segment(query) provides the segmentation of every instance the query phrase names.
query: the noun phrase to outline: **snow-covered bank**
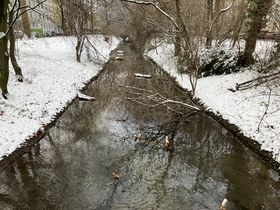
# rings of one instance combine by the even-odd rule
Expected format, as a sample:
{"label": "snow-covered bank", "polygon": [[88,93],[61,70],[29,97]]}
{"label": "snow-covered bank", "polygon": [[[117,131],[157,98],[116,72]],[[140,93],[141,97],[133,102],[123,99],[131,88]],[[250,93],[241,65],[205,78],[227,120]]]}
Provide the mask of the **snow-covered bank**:
{"label": "snow-covered bank", "polygon": [[[278,162],[280,162],[280,94],[279,96],[280,86],[275,86],[274,85],[270,96],[270,90],[268,86],[264,85],[249,89],[235,92],[228,91],[228,88],[234,88],[236,84],[249,80],[258,76],[256,72],[247,71],[239,73],[219,76],[213,76],[199,79],[195,96],[213,112],[220,115],[230,123],[238,126],[245,136],[255,140],[261,144],[261,149],[272,152],[273,158]],[[176,70],[176,60],[173,55],[174,50],[172,45],[159,45],[156,49],[147,52],[147,55],[151,58],[168,73],[175,78],[181,86],[190,90],[191,87],[187,75],[179,75]]]}
{"label": "snow-covered bank", "polygon": [[17,83],[11,66],[10,69],[10,75],[9,88],[10,96],[8,100],[0,99],[0,160],[6,155],[8,155],[21,145],[26,139],[30,138],[44,125],[48,124],[55,118],[56,114],[62,111],[77,95],[77,90],[82,88],[102,69],[104,64],[109,60],[110,51],[116,48],[120,41],[118,38],[111,37],[108,43],[104,41],[104,36],[98,35],[89,37],[91,42],[99,53],[94,50],[89,50],[90,55],[92,61],[88,61],[86,49],[84,52],[81,63],[76,62],[75,55],[75,39],[70,37],[58,37],[41,39],[23,40],[18,42],[19,56],[18,62],[22,68],[25,79],[23,83]]}

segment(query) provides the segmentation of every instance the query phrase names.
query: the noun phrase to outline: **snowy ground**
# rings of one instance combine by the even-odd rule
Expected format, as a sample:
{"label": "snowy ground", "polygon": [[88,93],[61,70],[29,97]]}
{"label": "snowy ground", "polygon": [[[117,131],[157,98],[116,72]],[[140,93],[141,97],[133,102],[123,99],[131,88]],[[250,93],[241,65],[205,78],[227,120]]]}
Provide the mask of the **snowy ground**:
{"label": "snowy ground", "polygon": [[33,136],[42,126],[48,124],[54,119],[55,115],[63,110],[65,106],[77,96],[78,90],[85,86],[86,83],[102,69],[104,63],[108,61],[110,51],[117,47],[119,40],[111,36],[109,43],[104,41],[104,37],[100,35],[90,37],[91,42],[99,53],[96,55],[95,51],[90,51],[91,57],[93,61],[88,61],[85,50],[81,63],[75,62],[75,39],[70,37],[60,37],[19,41],[17,45],[19,58],[18,62],[22,68],[25,79],[23,83],[19,83],[15,81],[15,75],[10,67],[10,75],[9,88],[10,96],[7,101],[0,97],[0,160],[6,155],[11,153],[29,138]]}
{"label": "snowy ground", "polygon": [[[211,111],[220,115],[231,123],[237,125],[245,135],[261,143],[262,149],[272,152],[273,156],[276,161],[280,162],[280,86],[274,86],[269,101],[270,90],[267,85],[260,86],[252,89],[234,92],[229,91],[228,88],[235,88],[236,83],[240,83],[259,76],[256,72],[246,71],[245,72],[228,75],[217,76],[213,76],[199,79],[196,91],[195,97],[199,98]],[[164,44],[159,46],[155,49],[148,52],[147,55],[152,58],[155,62],[176,79],[180,85],[187,89],[191,88],[188,77],[185,75],[179,75],[176,70],[176,60],[173,55],[174,50],[172,45]],[[262,58],[268,53],[260,50],[262,46],[267,44],[264,42],[258,42],[258,49]],[[263,115],[268,107],[267,114]],[[261,118],[264,117],[260,125]]]}

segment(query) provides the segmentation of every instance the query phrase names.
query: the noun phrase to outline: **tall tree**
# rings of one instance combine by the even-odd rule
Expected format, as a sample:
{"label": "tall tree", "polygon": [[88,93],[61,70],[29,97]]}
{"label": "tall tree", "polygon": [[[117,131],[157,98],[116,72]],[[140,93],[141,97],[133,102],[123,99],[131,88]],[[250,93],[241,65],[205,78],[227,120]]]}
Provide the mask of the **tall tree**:
{"label": "tall tree", "polygon": [[[181,47],[181,36],[178,30],[175,36],[175,56],[181,56],[182,52]],[[180,0],[175,0],[176,15],[176,19],[177,23],[183,22],[182,21],[182,15],[181,8],[181,4]]]}
{"label": "tall tree", "polygon": [[273,1],[274,0],[248,0],[248,22],[248,31],[247,33],[245,49],[242,57],[241,64],[245,66],[249,65],[254,63],[253,53],[255,50],[257,38],[263,26],[263,22],[267,15],[272,5]]}
{"label": "tall tree", "polygon": [[27,11],[27,7],[26,0],[21,0],[19,1],[21,6],[22,20],[23,30],[25,34],[26,34],[28,38],[31,38],[31,30],[29,17],[28,12],[25,11]]}
{"label": "tall tree", "polygon": [[8,91],[7,87],[9,74],[9,65],[8,60],[9,62],[8,43],[8,35],[7,33],[8,25],[7,21],[8,17],[8,8],[9,0],[1,0],[0,3],[0,87],[2,91],[2,95],[6,100],[8,96]]}
{"label": "tall tree", "polygon": [[213,17],[214,13],[213,15],[214,0],[207,0],[207,24],[206,41],[206,47],[211,48],[212,44],[213,34],[212,36],[212,31],[210,31],[211,24],[213,20]]}
{"label": "tall tree", "polygon": [[246,9],[246,0],[241,0],[239,4],[237,15],[236,22],[234,25],[233,36],[233,42],[232,46],[234,47],[239,39],[239,35],[241,30],[243,26],[245,13]]}
{"label": "tall tree", "polygon": [[57,6],[57,11],[56,11],[60,21],[60,27],[64,33],[64,34],[68,34],[67,27],[66,28],[65,12],[65,0],[56,0],[55,2]]}

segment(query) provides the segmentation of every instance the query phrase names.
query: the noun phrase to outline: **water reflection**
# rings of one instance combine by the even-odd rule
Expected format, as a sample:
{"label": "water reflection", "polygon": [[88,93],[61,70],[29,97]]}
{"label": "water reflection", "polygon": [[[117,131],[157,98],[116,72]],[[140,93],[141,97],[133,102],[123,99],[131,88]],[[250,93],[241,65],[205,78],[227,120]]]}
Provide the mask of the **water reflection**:
{"label": "water reflection", "polygon": [[[222,128],[204,114],[194,113],[180,105],[158,106],[152,109],[148,106],[143,106],[125,99],[129,97],[135,97],[135,93],[123,86],[136,87],[160,94],[173,100],[180,100],[190,103],[188,95],[181,90],[163,73],[150,63],[145,61],[140,55],[125,46],[120,46],[121,50],[125,51],[126,60],[122,62],[111,61],[107,66],[106,70],[94,84],[90,86],[87,92],[96,97],[96,102],[92,103],[76,101],[41,141],[0,175],[0,209],[28,209],[32,210],[53,209],[169,209],[218,209],[225,196],[229,201],[229,209],[280,209],[280,190],[279,177],[252,153],[237,142],[226,130]],[[168,151],[164,149],[163,145],[166,134],[172,139],[173,151]],[[133,76],[135,72],[149,74],[152,68],[152,79],[138,79]],[[112,172],[119,174],[121,178],[118,182],[112,178]],[[153,102],[145,99],[144,103],[149,104]],[[141,133],[141,138],[134,138]],[[141,101],[141,95],[137,100]]]}

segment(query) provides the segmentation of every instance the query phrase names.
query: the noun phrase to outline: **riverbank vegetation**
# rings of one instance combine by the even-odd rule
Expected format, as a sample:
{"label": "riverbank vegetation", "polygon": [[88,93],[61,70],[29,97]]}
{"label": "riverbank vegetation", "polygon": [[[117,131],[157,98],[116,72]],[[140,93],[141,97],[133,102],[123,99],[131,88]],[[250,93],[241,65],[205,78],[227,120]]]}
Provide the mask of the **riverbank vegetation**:
{"label": "riverbank vegetation", "polygon": [[[279,1],[223,0],[215,1],[211,0],[198,2],[196,1],[180,1],[182,0],[157,2],[151,1],[123,0],[124,5],[129,9],[133,22],[131,30],[136,43],[141,48],[154,48],[151,45],[161,42],[170,43],[174,45],[174,55],[177,59],[177,68],[179,72],[188,74],[192,87],[193,95],[195,91],[198,77],[205,76],[233,73],[233,72],[242,71],[244,67],[249,67],[263,73],[274,73],[275,68],[271,68],[278,65],[279,60],[279,19],[277,13],[279,6]],[[261,54],[255,54],[257,41],[265,31],[267,35],[263,37],[270,43],[269,48],[261,48]],[[138,30],[134,27],[141,27]],[[152,40],[156,38],[158,41]]]}
{"label": "riverbank vegetation", "polygon": [[[280,90],[278,85],[279,79],[279,61],[278,40],[277,36],[263,39],[256,39],[254,50],[252,54],[252,64],[249,65],[243,62],[246,49],[249,33],[250,23],[247,19],[251,17],[246,9],[249,5],[245,3],[244,18],[237,40],[234,33],[227,33],[228,38],[220,39],[215,35],[210,48],[206,43],[206,38],[202,39],[192,38],[196,41],[200,41],[196,49],[198,67],[196,73],[197,83],[195,87],[190,79],[194,74],[186,68],[182,70],[181,56],[176,54],[176,43],[174,43],[175,38],[164,36],[152,40],[147,43],[146,54],[178,81],[180,85],[192,91],[193,95],[212,112],[216,115],[227,121],[228,125],[236,125],[239,131],[242,135],[259,142],[259,151],[263,150],[268,151],[268,156],[272,157],[275,161],[279,162],[280,158],[279,153],[280,149],[279,132],[279,105],[280,99],[278,94]],[[268,20],[277,5],[273,3],[270,9],[266,16]],[[229,19],[224,24],[229,23]]]}

